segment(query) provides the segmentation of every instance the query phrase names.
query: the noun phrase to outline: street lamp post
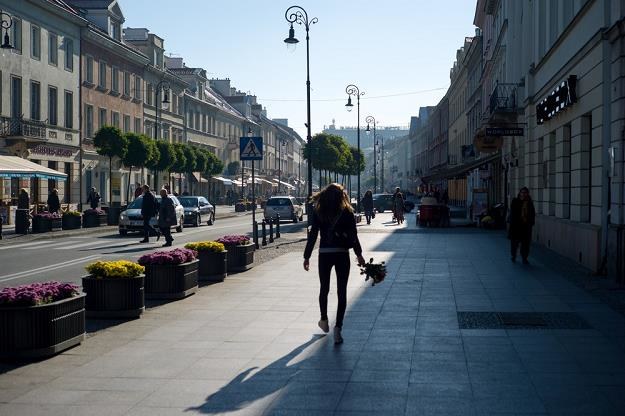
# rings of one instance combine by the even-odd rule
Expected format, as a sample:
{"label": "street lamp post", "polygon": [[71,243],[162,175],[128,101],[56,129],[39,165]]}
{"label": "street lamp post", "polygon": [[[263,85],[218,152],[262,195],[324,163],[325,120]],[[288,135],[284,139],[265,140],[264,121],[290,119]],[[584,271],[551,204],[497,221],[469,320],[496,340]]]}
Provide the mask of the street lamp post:
{"label": "street lamp post", "polygon": [[278,146],[278,174],[279,172],[278,179],[278,194],[280,194],[281,188],[281,169],[282,161],[281,159],[282,147],[286,145],[286,143],[284,140],[280,140]]}
{"label": "street lamp post", "polygon": [[377,140],[376,135],[376,119],[372,116],[368,116],[366,119],[367,124],[366,133],[368,136],[370,133],[370,123],[373,123],[373,140],[374,148],[373,152],[374,176],[374,193],[377,193],[377,163],[376,161],[377,157],[376,148],[377,145],[376,140]]}
{"label": "street lamp post", "polygon": [[[170,86],[168,82],[162,79],[156,86],[155,95],[155,130],[154,134],[155,140],[158,140],[160,131],[159,130],[160,125],[159,120],[159,110],[163,105],[163,109],[168,110],[170,102],[168,98],[167,91],[165,91],[165,95],[161,101],[161,91],[163,88],[170,89]],[[154,189],[157,189],[158,185],[158,171],[155,170],[154,179]],[[172,191],[170,185],[170,192]],[[171,178],[169,178],[168,181],[169,182]]]}
{"label": "street lamp post", "polygon": [[[309,40],[309,29],[311,25],[317,23],[318,19],[315,17],[309,20],[307,12],[301,6],[290,6],[285,13],[285,18],[290,25],[289,35],[290,36],[283,41],[289,45],[296,45],[299,41],[295,38],[294,33],[293,23],[304,25],[306,32],[306,57],[307,79],[306,83],[307,87],[307,121],[306,125],[307,129],[307,142],[309,150],[308,171],[308,200],[312,195],[312,163],[310,159],[311,131],[310,89]],[[308,221],[310,224],[310,216],[308,216]]]}
{"label": "street lamp post", "polygon": [[[0,49],[14,49],[10,42],[9,34],[9,30],[12,26],[13,22],[12,17],[8,14],[0,11],[1,28],[4,29],[4,35],[2,45],[0,45]],[[6,21],[3,16],[6,16]]]}
{"label": "street lamp post", "polygon": [[352,84],[351,84],[346,87],[346,92],[348,95],[348,101],[346,105],[347,111],[351,111],[353,107],[351,100],[352,95],[356,96],[357,100],[357,166],[357,212],[360,212],[360,206],[361,192],[360,181],[361,177],[360,170],[361,166],[360,143],[360,97],[366,93],[360,91],[358,87]]}
{"label": "street lamp post", "polygon": [[378,153],[380,154],[381,160],[380,159],[381,165],[381,190],[382,194],[385,190],[384,175],[384,137],[380,135],[380,138],[382,142],[381,146],[381,148],[379,143],[377,143],[378,149]]}

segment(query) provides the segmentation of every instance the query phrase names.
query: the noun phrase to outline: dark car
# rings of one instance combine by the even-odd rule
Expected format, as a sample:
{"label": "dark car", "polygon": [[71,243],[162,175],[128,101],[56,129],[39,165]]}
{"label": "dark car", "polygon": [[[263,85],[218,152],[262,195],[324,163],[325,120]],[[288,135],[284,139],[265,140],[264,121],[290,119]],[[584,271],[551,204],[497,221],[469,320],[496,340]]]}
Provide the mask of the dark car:
{"label": "dark car", "polygon": [[184,209],[184,220],[185,224],[192,224],[198,228],[204,220],[209,225],[213,225],[215,220],[215,208],[204,196],[180,196],[178,198]]}
{"label": "dark car", "polygon": [[386,210],[392,210],[393,206],[393,194],[382,193],[384,194],[373,194],[373,199],[374,209],[378,212],[382,213]]}

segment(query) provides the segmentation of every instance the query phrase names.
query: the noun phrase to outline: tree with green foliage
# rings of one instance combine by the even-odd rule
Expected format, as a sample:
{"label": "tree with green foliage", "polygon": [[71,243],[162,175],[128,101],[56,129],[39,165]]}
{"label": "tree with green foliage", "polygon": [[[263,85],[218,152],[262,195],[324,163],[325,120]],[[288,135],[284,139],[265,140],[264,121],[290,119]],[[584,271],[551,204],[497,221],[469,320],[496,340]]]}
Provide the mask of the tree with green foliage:
{"label": "tree with green foliage", "polygon": [[158,162],[153,165],[154,170],[155,168],[154,177],[154,188],[156,189],[158,185],[158,172],[169,172],[170,168],[176,163],[176,159],[177,153],[174,148],[172,144],[164,140],[156,140],[156,145],[158,149],[159,155]]}
{"label": "tree with green foliage", "polygon": [[127,141],[127,151],[125,155],[122,159],[122,163],[129,168],[129,172],[127,186],[126,200],[129,201],[130,183],[133,168],[143,168],[150,159],[151,161],[154,157],[152,153],[154,146],[151,145],[151,140],[143,135],[129,132],[124,135]]}
{"label": "tree with green foliage", "polygon": [[112,188],[111,184],[112,172],[112,161],[114,157],[123,158],[125,157],[127,150],[128,143],[126,138],[122,133],[120,129],[113,126],[103,126],[94,134],[94,145],[98,154],[109,158],[109,173],[108,177],[109,183],[109,197],[108,202],[111,203],[112,199]]}
{"label": "tree with green foliage", "polygon": [[230,162],[227,167],[227,174],[231,176],[234,176],[239,174],[240,170],[240,162],[238,161],[232,161],[234,162]]}
{"label": "tree with green foliage", "polygon": [[[174,143],[173,146],[176,157],[176,160],[170,169],[170,177],[172,172],[180,174],[179,181],[179,190],[181,187],[181,174],[186,172],[187,166],[187,155],[185,151],[186,145],[179,143]],[[171,189],[171,190],[173,194],[173,189]]]}

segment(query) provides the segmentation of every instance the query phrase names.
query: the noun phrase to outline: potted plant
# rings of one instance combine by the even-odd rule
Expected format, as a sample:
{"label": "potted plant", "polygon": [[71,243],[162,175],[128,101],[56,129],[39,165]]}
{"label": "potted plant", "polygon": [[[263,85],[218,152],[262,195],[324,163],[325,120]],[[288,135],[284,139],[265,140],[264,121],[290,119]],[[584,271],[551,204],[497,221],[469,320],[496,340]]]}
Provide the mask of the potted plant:
{"label": "potted plant", "polygon": [[33,215],[32,228],[32,233],[42,233],[50,231],[54,228],[61,228],[61,218],[60,214],[43,211]]}
{"label": "potted plant", "polygon": [[144,255],[138,259],[138,263],[145,267],[145,297],[149,299],[179,299],[190,295],[196,292],[198,288],[198,267],[197,252],[184,248],[178,248],[170,251],[158,251]]}
{"label": "potted plant", "polygon": [[79,229],[81,226],[81,213],[78,211],[65,211],[62,215],[62,229],[65,230]]}
{"label": "potted plant", "polygon": [[43,357],[50,356],[81,343],[85,338],[85,295],[79,293],[77,285],[50,281],[0,289],[0,357]]}
{"label": "potted plant", "polygon": [[88,209],[84,211],[83,216],[82,224],[83,228],[89,228],[103,226],[107,225],[107,217],[106,212],[98,208],[93,209]]}
{"label": "potted plant", "polygon": [[244,235],[227,235],[215,240],[218,242],[224,244],[227,251],[227,272],[240,272],[245,271],[251,268],[253,264],[255,246],[251,242],[249,237]]}
{"label": "potted plant", "polygon": [[201,242],[194,242],[186,244],[185,248],[196,251],[198,253],[199,265],[199,275],[198,277],[200,281],[223,281],[227,275],[227,252],[223,244],[213,241],[203,241]]}
{"label": "potted plant", "polygon": [[136,263],[124,260],[116,261],[98,261],[87,266],[88,275],[82,278],[83,290],[86,294],[86,317],[101,318],[137,318],[142,314],[145,308],[144,285],[144,267]]}

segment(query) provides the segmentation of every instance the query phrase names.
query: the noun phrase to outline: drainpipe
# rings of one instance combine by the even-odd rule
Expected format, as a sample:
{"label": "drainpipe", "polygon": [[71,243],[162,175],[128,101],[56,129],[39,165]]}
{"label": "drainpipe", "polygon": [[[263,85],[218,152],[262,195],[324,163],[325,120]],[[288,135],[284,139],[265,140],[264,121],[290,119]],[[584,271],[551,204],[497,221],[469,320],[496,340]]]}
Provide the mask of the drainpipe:
{"label": "drainpipe", "polygon": [[[79,55],[79,63],[78,70],[79,74],[78,93],[78,117],[79,123],[78,127],[79,153],[79,194],[78,211],[82,211],[83,197],[84,197],[83,192],[84,184],[83,179],[84,175],[83,170],[83,134],[82,113],[83,115],[82,107],[83,103],[82,96],[82,86],[83,44],[83,36],[82,33],[80,35],[80,41],[78,42],[80,50]],[[84,30],[82,27],[80,33]]]}
{"label": "drainpipe", "polygon": [[604,0],[604,27],[602,37],[602,75],[603,79],[602,90],[603,99],[602,108],[602,166],[601,181],[602,187],[601,210],[601,251],[602,259],[599,272],[605,273],[607,271],[609,227],[610,220],[609,215],[611,201],[610,200],[610,190],[611,180],[609,171],[610,167],[610,157],[609,150],[611,143],[611,49],[607,31],[610,26],[611,4],[611,0]]}

